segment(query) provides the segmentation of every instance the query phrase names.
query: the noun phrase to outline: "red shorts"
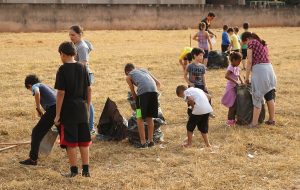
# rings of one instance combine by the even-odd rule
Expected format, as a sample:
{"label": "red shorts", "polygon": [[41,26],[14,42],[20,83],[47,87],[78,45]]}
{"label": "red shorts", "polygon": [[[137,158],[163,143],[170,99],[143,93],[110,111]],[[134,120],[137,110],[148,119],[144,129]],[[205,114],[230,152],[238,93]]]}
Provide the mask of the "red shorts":
{"label": "red shorts", "polygon": [[59,128],[60,140],[60,144],[62,148],[71,147],[86,147],[91,145],[91,137],[89,129],[88,123],[82,123],[80,124],[62,124],[57,128]]}

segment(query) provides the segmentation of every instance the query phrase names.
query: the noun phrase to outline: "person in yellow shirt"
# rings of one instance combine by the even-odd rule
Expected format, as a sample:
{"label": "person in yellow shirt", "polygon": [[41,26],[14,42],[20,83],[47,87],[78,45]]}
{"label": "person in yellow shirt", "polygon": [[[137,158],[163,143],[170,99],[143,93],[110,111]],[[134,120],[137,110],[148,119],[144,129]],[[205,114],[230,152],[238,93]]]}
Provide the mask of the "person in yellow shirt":
{"label": "person in yellow shirt", "polygon": [[230,43],[229,50],[237,52],[239,52],[241,48],[240,43],[238,37],[234,32],[233,28],[229,28],[227,31],[228,35],[229,33],[230,39]]}
{"label": "person in yellow shirt", "polygon": [[189,47],[185,47],[181,52],[179,58],[179,62],[183,69],[183,71],[185,71],[187,64],[188,66],[189,60],[189,56],[188,56],[191,52],[193,48]]}

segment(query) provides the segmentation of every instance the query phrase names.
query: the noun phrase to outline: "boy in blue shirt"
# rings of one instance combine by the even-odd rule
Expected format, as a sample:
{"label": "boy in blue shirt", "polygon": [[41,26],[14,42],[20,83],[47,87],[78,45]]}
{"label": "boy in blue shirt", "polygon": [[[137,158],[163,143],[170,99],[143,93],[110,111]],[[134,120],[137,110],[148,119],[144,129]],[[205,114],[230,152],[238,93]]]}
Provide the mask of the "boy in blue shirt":
{"label": "boy in blue shirt", "polygon": [[[18,162],[24,165],[37,165],[38,153],[40,144],[43,138],[51,128],[53,125],[56,112],[56,91],[48,86],[44,84],[40,83],[39,78],[35,75],[28,75],[25,80],[25,87],[33,93],[31,94],[35,97],[36,109],[38,114],[41,118],[37,124],[32,130],[31,145],[31,149],[29,154],[29,158],[26,160]],[[43,114],[42,108],[46,111]]]}
{"label": "boy in blue shirt", "polygon": [[229,26],[225,25],[223,27],[222,39],[222,43],[221,46],[222,52],[226,52],[228,50],[230,43],[230,39],[228,33],[227,34],[228,27]]}

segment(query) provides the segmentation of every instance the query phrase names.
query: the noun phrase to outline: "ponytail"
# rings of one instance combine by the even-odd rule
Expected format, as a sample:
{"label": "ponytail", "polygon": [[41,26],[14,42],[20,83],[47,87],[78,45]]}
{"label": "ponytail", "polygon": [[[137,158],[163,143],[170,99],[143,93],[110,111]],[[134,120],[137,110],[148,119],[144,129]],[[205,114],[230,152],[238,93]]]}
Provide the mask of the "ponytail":
{"label": "ponytail", "polygon": [[244,42],[248,40],[246,39],[254,39],[258,41],[264,46],[265,46],[267,45],[265,40],[261,39],[256,33],[246,32],[245,31],[242,35],[242,41]]}

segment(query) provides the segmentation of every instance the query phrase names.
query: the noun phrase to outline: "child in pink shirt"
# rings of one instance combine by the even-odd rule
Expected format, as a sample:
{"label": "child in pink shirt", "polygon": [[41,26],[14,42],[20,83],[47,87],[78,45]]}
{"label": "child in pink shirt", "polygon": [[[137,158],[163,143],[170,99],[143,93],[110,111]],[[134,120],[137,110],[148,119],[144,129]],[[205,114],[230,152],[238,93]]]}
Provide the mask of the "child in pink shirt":
{"label": "child in pink shirt", "polygon": [[231,64],[228,66],[227,71],[224,77],[228,80],[226,88],[225,93],[222,98],[221,103],[225,106],[229,108],[227,125],[230,126],[234,126],[236,121],[235,122],[236,110],[236,96],[237,92],[236,91],[236,87],[239,83],[237,82],[240,81],[242,85],[244,83],[243,82],[239,74],[240,70],[239,66],[242,60],[242,55],[238,52],[232,52],[229,57]]}

